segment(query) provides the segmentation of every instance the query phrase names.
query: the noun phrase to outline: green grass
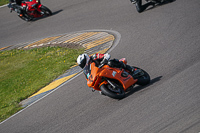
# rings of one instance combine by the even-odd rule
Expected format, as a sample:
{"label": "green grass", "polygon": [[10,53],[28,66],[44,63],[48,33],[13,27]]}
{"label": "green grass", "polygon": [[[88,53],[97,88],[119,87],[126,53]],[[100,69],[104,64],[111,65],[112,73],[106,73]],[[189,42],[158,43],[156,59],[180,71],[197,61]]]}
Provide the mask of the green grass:
{"label": "green grass", "polygon": [[9,0],[0,0],[0,6],[4,5],[9,3]]}
{"label": "green grass", "polygon": [[27,50],[16,50],[6,51],[0,52],[0,121],[4,120],[21,109],[23,108],[19,106],[19,102],[27,98],[43,87],[50,83],[53,80],[63,73],[72,66],[76,64],[76,59],[78,55],[84,52],[84,49],[70,49],[58,47],[46,47],[44,48],[35,49]]}

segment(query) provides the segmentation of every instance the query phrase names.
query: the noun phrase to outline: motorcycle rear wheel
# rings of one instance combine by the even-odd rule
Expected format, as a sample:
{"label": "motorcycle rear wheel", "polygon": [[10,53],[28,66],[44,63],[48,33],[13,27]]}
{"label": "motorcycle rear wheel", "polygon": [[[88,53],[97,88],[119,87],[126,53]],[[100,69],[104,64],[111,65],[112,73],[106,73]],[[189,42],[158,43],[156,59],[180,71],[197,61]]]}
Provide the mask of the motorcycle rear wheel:
{"label": "motorcycle rear wheel", "polygon": [[141,13],[143,11],[142,6],[142,2],[143,1],[139,0],[135,3],[136,11],[137,9],[138,13]]}
{"label": "motorcycle rear wheel", "polygon": [[117,89],[121,92],[115,92],[108,88],[110,88],[109,85],[111,84],[104,84],[100,86],[100,91],[101,89],[102,93],[111,98],[116,99],[123,99],[125,97],[125,93],[123,88],[119,86],[118,87]]}
{"label": "motorcycle rear wheel", "polygon": [[131,66],[138,69],[140,69],[143,73],[143,75],[136,77],[133,76],[134,79],[138,79],[139,80],[135,83],[142,86],[144,86],[150,83],[150,75],[144,70],[134,66]]}

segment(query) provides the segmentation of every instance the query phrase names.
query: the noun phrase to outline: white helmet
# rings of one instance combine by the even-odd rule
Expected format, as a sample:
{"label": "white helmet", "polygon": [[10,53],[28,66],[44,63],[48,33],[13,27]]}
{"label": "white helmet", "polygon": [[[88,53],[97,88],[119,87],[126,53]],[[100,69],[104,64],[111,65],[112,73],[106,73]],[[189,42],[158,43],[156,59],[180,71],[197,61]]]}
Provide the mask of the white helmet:
{"label": "white helmet", "polygon": [[84,68],[86,64],[86,62],[87,64],[90,59],[90,57],[86,54],[82,54],[78,56],[77,61],[78,65],[82,68]]}

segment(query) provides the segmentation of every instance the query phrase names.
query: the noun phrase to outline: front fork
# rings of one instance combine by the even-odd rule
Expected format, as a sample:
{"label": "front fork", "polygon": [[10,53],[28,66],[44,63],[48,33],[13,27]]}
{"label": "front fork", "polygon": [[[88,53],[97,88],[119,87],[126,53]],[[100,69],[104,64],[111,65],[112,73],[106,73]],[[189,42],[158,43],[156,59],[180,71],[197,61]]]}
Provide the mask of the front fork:
{"label": "front fork", "polygon": [[110,80],[105,77],[102,78],[105,80],[115,89],[116,87]]}
{"label": "front fork", "polygon": [[103,78],[112,86],[109,87],[108,85],[108,89],[109,89],[114,92],[116,93],[120,93],[122,91],[118,88],[120,87],[116,84],[112,84],[114,83],[112,82],[108,79],[105,77]]}

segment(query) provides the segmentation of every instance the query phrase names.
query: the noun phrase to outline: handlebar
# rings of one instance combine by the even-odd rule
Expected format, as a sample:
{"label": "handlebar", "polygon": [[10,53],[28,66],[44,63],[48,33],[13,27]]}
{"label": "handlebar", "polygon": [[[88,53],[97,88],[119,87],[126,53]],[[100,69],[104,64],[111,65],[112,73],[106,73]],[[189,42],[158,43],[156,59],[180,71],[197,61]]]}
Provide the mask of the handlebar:
{"label": "handlebar", "polygon": [[98,61],[91,58],[92,61],[95,62],[96,66],[99,68],[100,68],[107,64],[108,62],[108,60],[106,59],[103,60],[99,63]]}

